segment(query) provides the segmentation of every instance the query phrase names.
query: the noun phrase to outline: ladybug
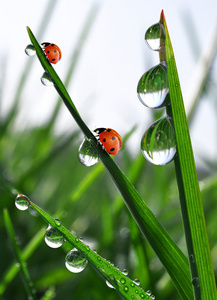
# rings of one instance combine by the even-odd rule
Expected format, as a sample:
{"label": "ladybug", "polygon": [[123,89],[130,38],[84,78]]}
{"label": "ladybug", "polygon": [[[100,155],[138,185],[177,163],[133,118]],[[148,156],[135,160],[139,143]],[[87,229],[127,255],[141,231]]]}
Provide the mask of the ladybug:
{"label": "ladybug", "polygon": [[121,137],[115,130],[108,128],[98,128],[93,131],[98,135],[100,141],[104,147],[106,151],[110,154],[116,155],[122,147],[122,141]]}
{"label": "ladybug", "polygon": [[44,42],[46,43],[42,43],[42,46],[45,53],[47,57],[50,62],[50,63],[55,64],[59,61],[60,61],[62,54],[60,48],[56,45],[52,43]]}

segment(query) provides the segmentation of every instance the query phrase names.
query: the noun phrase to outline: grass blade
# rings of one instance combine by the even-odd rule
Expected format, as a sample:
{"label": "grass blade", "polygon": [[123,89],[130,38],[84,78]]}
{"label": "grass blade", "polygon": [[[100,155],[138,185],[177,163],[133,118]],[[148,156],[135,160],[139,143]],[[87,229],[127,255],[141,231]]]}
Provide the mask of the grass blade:
{"label": "grass blade", "polygon": [[207,234],[204,215],[200,193],[197,175],[190,137],[182,96],[172,45],[170,39],[163,11],[160,17],[164,27],[166,39],[166,57],[171,104],[171,110],[169,106],[167,112],[172,118],[176,137],[177,149],[177,154],[175,158],[175,165],[180,196],[180,201],[181,205],[187,245],[192,275],[192,281],[196,299],[211,300],[217,299],[216,288]]}
{"label": "grass blade", "polygon": [[177,289],[182,296],[183,299],[192,299],[193,297],[189,268],[187,259],[162,226],[147,206],[134,187],[109,155],[101,147],[92,133],[81,118],[62,82],[45,56],[39,44],[30,29],[27,26],[28,33],[31,40],[36,49],[37,55],[45,71],[48,72],[54,83],[54,86],[77,123],[96,151],[97,151],[102,162],[109,172],[112,178],[119,190],[128,208],[145,236],[156,253],[172,279]]}
{"label": "grass blade", "polygon": [[145,293],[143,289],[138,286],[130,279],[126,276],[119,270],[103,258],[93,251],[86,245],[82,242],[75,236],[65,227],[36,205],[27,198],[29,202],[33,209],[37,211],[44,220],[54,228],[58,230],[70,244],[82,253],[82,254],[89,262],[115,289],[119,293],[127,300],[138,299],[153,299]]}
{"label": "grass blade", "polygon": [[7,229],[15,254],[18,262],[20,266],[20,270],[22,275],[25,287],[29,298],[35,300],[36,300],[35,294],[34,292],[32,283],[30,278],[29,273],[24,260],[19,246],[16,240],[16,238],[12,223],[7,209],[4,209],[4,215],[5,225]]}

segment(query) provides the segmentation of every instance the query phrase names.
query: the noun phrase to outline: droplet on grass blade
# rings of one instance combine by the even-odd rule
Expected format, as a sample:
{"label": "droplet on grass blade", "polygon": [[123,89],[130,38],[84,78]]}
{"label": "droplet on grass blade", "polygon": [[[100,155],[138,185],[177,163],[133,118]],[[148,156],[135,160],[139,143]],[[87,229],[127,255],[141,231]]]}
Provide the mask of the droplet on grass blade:
{"label": "droplet on grass blade", "polygon": [[53,81],[48,72],[45,71],[42,76],[41,79],[42,84],[45,86],[50,87],[48,86],[52,86],[54,85]]}
{"label": "droplet on grass blade", "polygon": [[27,45],[25,49],[25,53],[29,56],[31,56],[35,55],[36,51],[34,46],[32,44],[28,44],[30,45]]}
{"label": "droplet on grass blade", "polygon": [[29,207],[29,200],[27,196],[26,198],[26,196],[19,193],[18,194],[15,200],[15,205],[18,209],[23,211],[28,209]]}
{"label": "droplet on grass blade", "polygon": [[142,153],[147,160],[153,164],[158,165],[164,165],[168,163],[173,159],[176,152],[176,143],[174,131],[169,119],[169,117],[163,117],[152,124],[142,137],[141,144],[141,149]]}
{"label": "droplet on grass blade", "polygon": [[88,167],[96,164],[99,160],[98,154],[92,146],[90,142],[85,138],[84,139],[81,144],[78,150],[78,158],[81,163],[82,164]]}
{"label": "droplet on grass blade", "polygon": [[163,106],[167,104],[169,100],[169,97],[167,97],[169,92],[168,78],[167,73],[167,69],[165,63],[161,63],[156,66],[152,68],[145,73],[143,75],[140,79],[137,86],[137,94],[139,99],[142,104],[150,108],[158,108]]}
{"label": "droplet on grass blade", "polygon": [[79,273],[83,271],[85,268],[88,262],[86,258],[75,248],[68,252],[68,253],[65,258],[65,265],[67,269],[71,272],[75,273]]}
{"label": "droplet on grass blade", "polygon": [[45,233],[45,241],[48,246],[52,248],[58,248],[62,246],[65,241],[65,240],[61,233],[50,225],[49,225]]}
{"label": "droplet on grass blade", "polygon": [[156,51],[160,51],[161,49],[162,42],[165,37],[165,35],[163,25],[156,23],[148,28],[145,34],[145,40],[147,44],[150,49]]}

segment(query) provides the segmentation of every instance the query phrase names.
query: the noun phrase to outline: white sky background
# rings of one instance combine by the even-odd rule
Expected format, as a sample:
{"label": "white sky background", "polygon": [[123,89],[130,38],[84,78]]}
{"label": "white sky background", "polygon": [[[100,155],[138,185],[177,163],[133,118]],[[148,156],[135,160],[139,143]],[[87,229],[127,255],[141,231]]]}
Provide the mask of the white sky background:
{"label": "white sky background", "polygon": [[[135,151],[139,149],[141,136],[151,123],[151,111],[139,102],[136,91],[137,83],[143,73],[158,63],[158,54],[147,47],[144,41],[144,35],[147,28],[158,21],[162,8],[164,11],[172,42],[184,97],[188,90],[190,81],[196,65],[195,55],[187,31],[185,15],[189,17],[196,29],[201,49],[205,45],[206,39],[217,23],[217,2],[210,0],[205,1],[191,0],[166,1],[154,0],[150,1],[140,0],[103,0],[99,1],[89,0],[62,0],[57,2],[54,12],[41,42],[55,42],[62,50],[62,60],[54,67],[62,80],[65,76],[70,57],[91,7],[95,4],[99,4],[99,11],[77,66],[75,75],[68,90],[78,110],[91,129],[98,127],[110,127],[116,129],[123,137],[134,125],[138,125],[138,129],[135,135],[129,142],[128,147]],[[14,93],[27,60],[34,60],[32,69],[21,99],[19,116],[17,126],[23,128],[29,125],[42,124],[50,114],[56,103],[56,91],[51,87],[44,87],[40,81],[43,70],[36,57],[27,57],[24,52],[25,46],[30,43],[26,29],[27,24],[36,36],[43,15],[48,3],[44,0],[31,1],[23,0],[18,1],[0,0],[0,37],[1,41],[0,52],[0,79],[3,86],[3,101],[0,106],[2,115],[12,104]],[[202,101],[192,133],[192,140],[194,148],[196,154],[215,158],[216,149],[216,112],[210,101]],[[57,131],[73,128],[77,128],[67,109],[63,106],[56,127]],[[216,90],[217,81],[216,74],[213,78]],[[4,66],[6,67],[6,74],[2,71]],[[216,64],[212,74],[216,73]]]}

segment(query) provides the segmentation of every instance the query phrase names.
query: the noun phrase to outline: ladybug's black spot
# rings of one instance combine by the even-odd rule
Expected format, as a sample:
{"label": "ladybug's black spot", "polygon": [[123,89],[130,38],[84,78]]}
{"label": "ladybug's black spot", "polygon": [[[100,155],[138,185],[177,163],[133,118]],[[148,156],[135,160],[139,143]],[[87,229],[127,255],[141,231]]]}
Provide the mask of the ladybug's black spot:
{"label": "ladybug's black spot", "polygon": [[107,132],[111,132],[111,129],[107,129]]}
{"label": "ladybug's black spot", "polygon": [[52,61],[55,61],[57,59],[53,58]]}
{"label": "ladybug's black spot", "polygon": [[116,148],[111,148],[110,150],[112,153],[115,149]]}
{"label": "ladybug's black spot", "polygon": [[54,53],[58,52],[56,51],[58,50],[54,50]]}
{"label": "ladybug's black spot", "polygon": [[111,140],[115,140],[116,138],[114,135],[111,139]]}
{"label": "ladybug's black spot", "polygon": [[47,52],[48,53],[50,53],[49,49]]}
{"label": "ladybug's black spot", "polygon": [[104,137],[103,142],[106,142],[106,138],[105,139]]}

